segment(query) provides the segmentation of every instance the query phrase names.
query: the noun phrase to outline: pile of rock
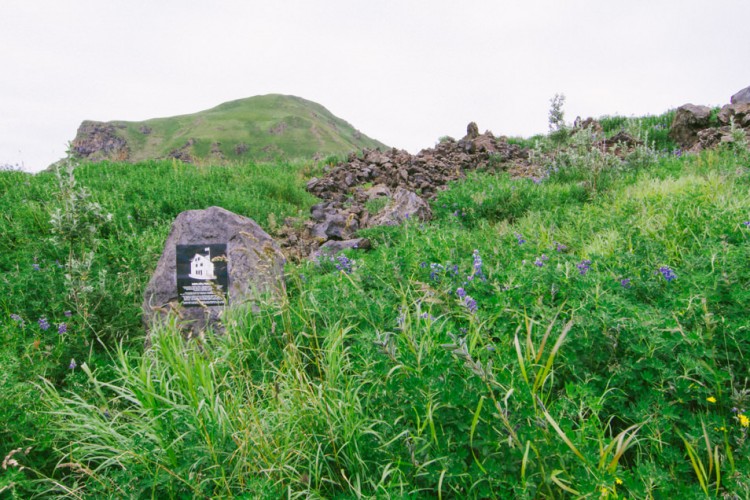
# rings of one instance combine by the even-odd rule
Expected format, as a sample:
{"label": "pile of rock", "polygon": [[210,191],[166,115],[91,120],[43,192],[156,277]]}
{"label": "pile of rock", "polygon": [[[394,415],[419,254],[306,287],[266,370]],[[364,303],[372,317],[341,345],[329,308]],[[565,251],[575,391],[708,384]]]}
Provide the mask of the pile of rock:
{"label": "pile of rock", "polygon": [[688,104],[678,107],[670,131],[670,136],[682,149],[695,152],[714,147],[722,143],[732,142],[731,123],[734,122],[735,126],[743,129],[750,141],[750,86],[731,96],[730,103],[722,107],[716,117],[712,120],[712,109],[707,106]]}
{"label": "pile of rock", "polygon": [[[471,122],[467,128],[467,135],[458,141],[448,138],[432,148],[425,149],[414,155],[402,150],[393,149],[389,151],[364,150],[361,155],[350,155],[347,161],[332,168],[324,177],[311,179],[307,185],[307,190],[324,201],[312,207],[310,220],[304,221],[289,221],[281,231],[281,245],[290,258],[318,257],[322,252],[333,253],[344,248],[369,246],[369,242],[355,238],[359,229],[377,226],[398,224],[407,219],[430,220],[431,212],[428,201],[436,196],[437,192],[446,188],[449,182],[465,177],[467,171],[490,168],[506,170],[528,167],[528,152],[519,146],[508,142],[505,137],[496,137],[489,131],[479,135],[477,124]],[[382,207],[373,213],[373,205]]]}

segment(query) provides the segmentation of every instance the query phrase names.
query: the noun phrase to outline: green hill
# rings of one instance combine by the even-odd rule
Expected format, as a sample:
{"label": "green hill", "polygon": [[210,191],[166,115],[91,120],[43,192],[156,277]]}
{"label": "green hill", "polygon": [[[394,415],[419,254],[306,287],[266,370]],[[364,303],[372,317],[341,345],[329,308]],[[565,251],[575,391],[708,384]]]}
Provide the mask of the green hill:
{"label": "green hill", "polygon": [[387,148],[384,144],[366,136],[319,104],[294,96],[270,94],[227,102],[208,110],[186,115],[146,120],[137,122],[119,121],[102,122],[83,121],[71,146],[71,150],[80,158],[91,161],[110,160],[134,162],[155,159],[174,158],[193,163],[217,163],[251,159],[255,160],[309,158],[316,156],[340,155],[366,148]]}

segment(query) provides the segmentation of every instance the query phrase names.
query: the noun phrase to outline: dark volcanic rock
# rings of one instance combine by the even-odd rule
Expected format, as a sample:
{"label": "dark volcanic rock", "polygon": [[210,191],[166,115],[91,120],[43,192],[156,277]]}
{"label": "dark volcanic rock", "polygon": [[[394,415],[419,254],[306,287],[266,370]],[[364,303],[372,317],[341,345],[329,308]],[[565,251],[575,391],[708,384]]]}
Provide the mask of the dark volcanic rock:
{"label": "dark volcanic rock", "polygon": [[685,104],[677,109],[675,116],[670,129],[669,136],[679,145],[684,149],[690,149],[698,140],[698,131],[707,128],[709,124],[711,112],[711,108],[704,106],[698,106],[691,104]]}
{"label": "dark volcanic rock", "polygon": [[84,121],[79,128],[75,138],[71,144],[71,150],[74,156],[87,160],[92,161],[110,160],[121,161],[127,160],[130,153],[128,145],[126,140],[117,134],[117,129],[114,124],[91,121]]}
{"label": "dark volcanic rock", "polygon": [[[306,257],[327,241],[352,239],[359,228],[396,224],[406,219],[426,220],[431,217],[428,201],[432,199],[452,181],[463,178],[468,171],[479,169],[513,169],[523,172],[528,164],[528,151],[517,145],[508,143],[506,138],[496,137],[489,131],[479,135],[477,124],[471,122],[467,128],[467,135],[458,141],[451,139],[444,140],[434,147],[425,149],[414,155],[402,150],[392,149],[387,151],[365,150],[359,155],[351,154],[346,161],[333,167],[323,177],[311,179],[306,186],[308,191],[324,201],[311,208],[311,220],[304,222],[302,230],[289,227],[282,229],[282,246],[290,257],[299,258]],[[389,202],[378,213],[372,214],[363,205],[382,196],[389,198]]]}
{"label": "dark volcanic rock", "polygon": [[432,218],[432,213],[428,203],[413,192],[403,188],[398,187],[387,205],[375,216],[369,219],[368,223],[368,227],[388,225],[397,225],[406,220],[418,220],[425,221]]}
{"label": "dark volcanic rock", "polygon": [[180,303],[177,286],[176,245],[197,245],[226,244],[228,283],[228,303],[234,305],[245,303],[254,304],[264,296],[281,293],[284,288],[283,268],[285,260],[274,240],[252,220],[233,213],[219,207],[211,207],[204,210],[192,210],[180,213],[173,224],[162,254],[146,290],[142,307],[144,323],[148,329],[154,321],[165,321],[170,313],[175,313],[179,323],[190,336],[200,335],[209,325],[215,331],[222,331],[221,318],[224,306],[187,307]]}

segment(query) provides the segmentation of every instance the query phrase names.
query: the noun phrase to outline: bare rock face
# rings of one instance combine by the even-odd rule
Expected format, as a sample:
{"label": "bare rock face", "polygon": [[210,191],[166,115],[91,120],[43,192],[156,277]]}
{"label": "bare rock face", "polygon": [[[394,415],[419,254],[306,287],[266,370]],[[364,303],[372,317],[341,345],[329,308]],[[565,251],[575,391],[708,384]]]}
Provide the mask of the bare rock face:
{"label": "bare rock face", "polygon": [[691,104],[685,104],[677,109],[675,116],[670,129],[669,136],[681,147],[685,149],[690,149],[698,140],[698,131],[707,128],[709,124],[711,112],[711,108],[704,106],[699,106]]}
{"label": "bare rock face", "polygon": [[117,128],[115,124],[92,121],[84,121],[80,126],[74,139],[71,144],[71,150],[74,155],[79,158],[91,161],[112,160],[119,161],[123,161],[128,159],[130,152],[129,147],[126,140],[117,134]]}
{"label": "bare rock face", "polygon": [[735,94],[730,98],[730,103],[735,104],[750,103],[750,87],[746,87]]}
{"label": "bare rock face", "polygon": [[175,220],[154,273],[147,287],[142,307],[144,324],[147,328],[156,321],[163,321],[173,312],[188,337],[200,335],[209,327],[217,332],[223,332],[221,317],[226,304],[235,305],[244,303],[255,304],[261,297],[281,293],[284,289],[283,269],[285,260],[279,248],[272,238],[254,221],[219,207],[211,207],[204,210],[192,210],[181,213]]}

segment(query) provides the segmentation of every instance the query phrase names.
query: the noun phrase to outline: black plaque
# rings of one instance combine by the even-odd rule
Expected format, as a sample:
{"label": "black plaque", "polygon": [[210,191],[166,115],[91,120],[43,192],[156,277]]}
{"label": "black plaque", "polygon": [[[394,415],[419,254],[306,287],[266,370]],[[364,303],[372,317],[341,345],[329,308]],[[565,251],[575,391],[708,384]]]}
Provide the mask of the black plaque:
{"label": "black plaque", "polygon": [[227,304],[228,273],[226,244],[199,244],[195,245],[176,245],[177,283],[179,299],[184,307],[223,306]]}

